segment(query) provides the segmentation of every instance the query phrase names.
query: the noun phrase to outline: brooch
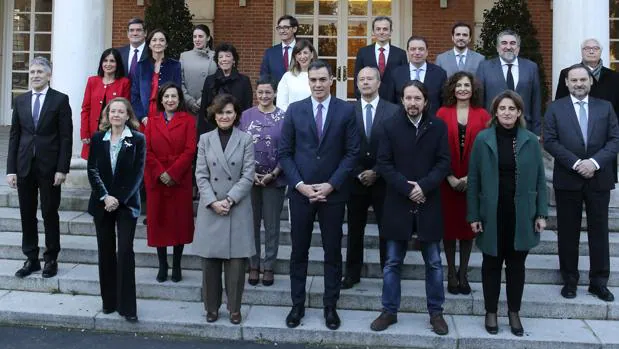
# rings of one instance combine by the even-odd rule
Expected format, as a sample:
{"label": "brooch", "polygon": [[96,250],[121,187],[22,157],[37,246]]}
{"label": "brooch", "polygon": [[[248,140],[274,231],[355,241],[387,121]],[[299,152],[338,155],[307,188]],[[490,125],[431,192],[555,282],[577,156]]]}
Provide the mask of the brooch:
{"label": "brooch", "polygon": [[133,145],[134,144],[127,142],[129,141],[124,140],[123,143],[124,144],[126,148],[132,147]]}

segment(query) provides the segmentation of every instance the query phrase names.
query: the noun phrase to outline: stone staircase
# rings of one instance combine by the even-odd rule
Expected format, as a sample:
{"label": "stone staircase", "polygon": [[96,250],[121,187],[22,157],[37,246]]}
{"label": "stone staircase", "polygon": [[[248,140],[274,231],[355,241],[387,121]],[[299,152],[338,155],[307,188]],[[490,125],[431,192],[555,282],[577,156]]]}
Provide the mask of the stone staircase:
{"label": "stone staircase", "polygon": [[[146,246],[146,228],[139,219],[135,243],[139,324],[129,324],[116,314],[105,315],[101,313],[97,267],[97,250],[94,225],[90,216],[85,212],[90,191],[75,189],[63,189],[60,218],[62,252],[59,257],[59,273],[55,278],[43,279],[38,272],[24,279],[15,278],[13,274],[22,264],[20,220],[16,191],[0,185],[0,322],[15,324],[39,325],[112,331],[166,334],[257,341],[290,342],[375,348],[398,347],[425,348],[492,348],[507,345],[519,348],[619,348],[619,302],[606,303],[587,293],[588,251],[586,235],[581,238],[581,284],[577,299],[569,300],[561,298],[554,213],[549,220],[549,230],[542,234],[540,245],[533,249],[527,261],[527,277],[521,313],[526,336],[518,339],[510,333],[506,318],[500,318],[500,333],[495,336],[487,334],[483,325],[484,306],[481,285],[481,253],[474,248],[471,258],[469,277],[473,291],[471,295],[446,295],[445,312],[450,329],[449,335],[441,337],[431,332],[426,311],[423,259],[418,251],[408,252],[403,270],[402,303],[398,324],[381,333],[372,332],[368,327],[381,308],[380,298],[382,283],[378,257],[378,233],[375,224],[369,224],[366,234],[365,264],[361,283],[352,289],[342,291],[339,303],[342,326],[337,332],[326,329],[322,316],[323,256],[317,223],[313,234],[309,265],[307,313],[298,329],[287,329],[284,319],[290,307],[289,283],[290,227],[287,221],[287,211],[282,212],[282,230],[274,285],[270,287],[246,285],[242,309],[243,321],[240,326],[230,325],[224,305],[221,310],[221,320],[207,325],[201,298],[201,277],[199,258],[193,255],[188,245],[183,262],[183,281],[159,283],[155,280],[157,261],[155,249]],[[610,215],[611,291],[619,297],[619,210],[613,208]],[[507,314],[504,288],[499,306],[501,315]]]}

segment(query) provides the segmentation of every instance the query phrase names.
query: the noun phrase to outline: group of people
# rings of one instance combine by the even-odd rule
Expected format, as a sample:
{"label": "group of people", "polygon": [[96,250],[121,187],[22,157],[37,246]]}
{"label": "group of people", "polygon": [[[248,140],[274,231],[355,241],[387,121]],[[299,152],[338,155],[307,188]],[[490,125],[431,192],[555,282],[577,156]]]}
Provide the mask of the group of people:
{"label": "group of people", "polygon": [[[368,208],[372,206],[378,223],[380,262],[383,273],[382,311],[369,327],[380,332],[396,322],[401,300],[400,276],[411,238],[418,241],[425,265],[427,307],[433,331],[442,336],[450,331],[443,315],[444,291],[441,240],[447,263],[447,293],[471,294],[467,271],[474,240],[483,254],[482,283],[486,311],[485,328],[490,334],[498,333],[497,308],[504,262],[511,333],[521,337],[524,333],[519,314],[525,280],[525,262],[528,252],[538,244],[546,223],[548,194],[539,135],[543,129],[543,146],[555,159],[553,183],[557,204],[559,258],[565,298],[576,298],[578,279],[578,249],[582,203],[586,204],[591,264],[589,292],[606,301],[615,299],[606,286],[609,277],[608,216],[609,192],[615,187],[619,146],[617,73],[602,66],[600,42],[592,38],[582,43],[583,61],[562,71],[556,100],[549,105],[542,125],[539,74],[535,63],[519,56],[520,36],[509,29],[497,35],[497,58],[487,60],[469,48],[471,27],[461,22],[452,27],[453,48],[437,56],[436,64],[428,62],[428,44],[422,36],[410,36],[405,51],[390,44],[393,23],[389,17],[376,17],[371,26],[376,43],[358,50],[355,69],[356,103],[349,103],[329,94],[333,81],[331,66],[320,60],[310,40],[295,38],[300,23],[288,14],[278,19],[276,29],[283,42],[266,50],[254,92],[249,78],[238,71],[239,55],[233,44],[220,43],[213,52],[210,30],[201,24],[193,29],[194,49],[181,54],[180,62],[166,56],[168,33],[157,28],[147,33],[143,20],[135,18],[128,23],[129,46],[102,52],[97,76],[89,77],[83,102],[80,134],[92,189],[88,212],[94,216],[99,250],[99,271],[104,314],[116,311],[130,322],[137,321],[133,240],[140,211],[142,185],[146,200],[148,246],[157,247],[159,266],[156,280],[163,283],[168,277],[167,247],[173,248],[171,281],[182,281],[181,260],[185,244],[192,243],[192,252],[202,258],[204,304],[207,322],[218,321],[224,284],[230,321],[238,325],[247,268],[249,285],[273,285],[283,203],[288,196],[291,230],[290,287],[293,306],[285,320],[290,329],[299,326],[305,313],[308,254],[317,217],[324,251],[324,325],[335,331],[340,325],[337,304],[341,289],[352,288],[361,281]],[[35,58],[30,65],[31,90],[15,99],[7,168],[9,185],[18,189],[26,263],[15,275],[23,278],[40,269],[36,224],[37,190],[40,194],[46,237],[43,277],[56,276],[59,247],[58,218],[60,188],[70,168],[72,123],[67,96],[48,87],[52,67],[45,58]],[[349,222],[345,271],[341,254],[344,214]],[[195,223],[192,198],[199,198]]]}

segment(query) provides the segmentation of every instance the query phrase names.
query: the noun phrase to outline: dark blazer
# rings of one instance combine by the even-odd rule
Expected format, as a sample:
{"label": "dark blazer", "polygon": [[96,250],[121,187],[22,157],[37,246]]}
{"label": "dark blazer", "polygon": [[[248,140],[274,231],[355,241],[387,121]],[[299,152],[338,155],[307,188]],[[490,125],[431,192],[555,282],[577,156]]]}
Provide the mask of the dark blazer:
{"label": "dark blazer", "polygon": [[[152,79],[154,72],[154,64],[152,60],[148,59],[139,62],[136,69],[136,73],[131,80],[131,101],[132,107],[137,118],[141,121],[148,114],[151,91]],[[170,81],[174,82],[177,86],[181,87],[181,66],[178,61],[170,58],[165,58],[161,64],[159,74],[159,88],[166,82]]]}
{"label": "dark blazer", "polygon": [[[260,69],[260,77],[270,77],[274,82],[278,84],[282,77],[285,73],[283,55],[283,47],[281,43],[265,50],[261,64]],[[291,59],[293,57],[288,57]]]}
{"label": "dark blazer", "polygon": [[[132,49],[130,44],[126,45],[118,48],[117,49],[120,53],[123,63],[125,74],[127,77],[131,79],[131,77],[129,74],[129,64],[130,66],[129,57],[129,53]],[[148,44],[145,44],[144,49],[143,49],[141,54],[138,58],[138,63],[143,61],[147,59],[149,56],[148,51],[149,49]]]}
{"label": "dark blazer", "polygon": [[[593,97],[605,100],[611,103],[616,114],[619,113],[619,74],[613,70],[602,66],[601,70],[599,80],[593,79],[593,83],[589,95]],[[565,97],[570,95],[569,91],[564,80],[567,78],[567,68],[565,69],[561,70],[556,91],[555,100]]]}
{"label": "dark blazer", "polygon": [[311,97],[291,104],[287,110],[279,144],[279,152],[278,159],[287,179],[289,187],[288,194],[290,198],[308,200],[294,188],[296,184],[302,181],[308,184],[314,184],[328,182],[333,186],[334,190],[327,198],[328,202],[344,202],[348,199],[350,188],[349,176],[356,163],[359,152],[360,137],[355,120],[354,110],[352,105],[331,95],[328,111],[323,129],[322,137],[319,142],[313,111]]}
{"label": "dark blazer", "polygon": [[[381,84],[379,90],[379,94],[381,98],[392,103],[399,104],[400,102],[394,93],[394,82],[392,76],[392,71],[399,66],[408,64],[407,56],[405,51],[398,47],[391,45],[390,46],[384,73],[381,79]],[[361,48],[358,52],[356,58],[355,63],[354,82],[356,98],[360,98],[360,92],[357,87],[357,76],[360,70],[365,67],[373,67],[378,68],[378,64],[375,53],[375,43]]]}
{"label": "dark blazer", "polygon": [[[550,104],[544,116],[544,147],[554,158],[553,185],[556,190],[582,190],[586,184],[587,189],[601,191],[614,189],[614,174],[617,170],[611,166],[619,151],[619,129],[615,113],[610,102],[589,96],[588,111],[588,142],[585,146],[576,113],[570,96],[556,100]],[[578,159],[587,159],[594,158],[600,167],[591,179],[585,179],[571,168]]]}
{"label": "dark blazer", "polygon": [[55,172],[65,173],[69,172],[72,153],[73,127],[72,122],[72,113],[68,96],[49,87],[40,110],[38,123],[35,127],[32,116],[32,91],[27,92],[15,98],[9,140],[7,163],[7,174],[16,174],[20,177],[26,177],[30,172],[33,158],[36,158],[37,171],[44,176],[54,176]]}
{"label": "dark blazer", "polygon": [[[381,238],[393,240],[409,240],[412,234],[415,214],[417,217],[417,233],[421,241],[438,241],[442,239],[444,230],[440,189],[440,184],[450,172],[450,156],[446,124],[441,120],[430,114],[424,115],[419,127],[418,133],[405,112],[401,109],[400,113],[383,122],[383,136],[379,144],[377,159],[377,166],[379,174],[383,177],[387,185],[382,222],[383,226],[380,232]],[[421,188],[426,198],[425,203],[418,205],[412,202],[408,197],[413,187],[408,181],[416,181]]]}
{"label": "dark blazer", "polygon": [[116,171],[112,173],[110,153],[110,141],[102,141],[106,132],[97,132],[91,139],[91,147],[87,165],[88,178],[92,189],[87,212],[94,216],[103,214],[105,205],[101,198],[107,194],[113,196],[118,199],[119,203],[131,209],[133,217],[137,218],[140,214],[140,192],[144,171],[146,148],[144,135],[138,131],[132,130],[132,137],[125,138],[117,158]]}
{"label": "dark blazer", "polygon": [[[538,67],[536,63],[522,57],[518,57],[518,83],[515,87],[517,92],[522,98],[524,102],[524,114],[528,129],[538,135],[540,135],[541,127],[541,91]],[[477,70],[476,76],[483,90],[483,99],[486,110],[490,112],[493,99],[508,88],[503,72],[500,59],[497,57],[492,59],[481,62]]]}
{"label": "dark blazer", "polygon": [[[443,87],[447,79],[446,72],[438,66],[427,61],[427,69],[423,83],[428,91],[429,108],[428,115],[434,116],[442,104],[443,96]],[[396,67],[392,73],[392,77],[394,81],[394,93],[398,102],[401,103],[402,95],[402,88],[406,82],[410,81],[410,65],[408,64]]]}

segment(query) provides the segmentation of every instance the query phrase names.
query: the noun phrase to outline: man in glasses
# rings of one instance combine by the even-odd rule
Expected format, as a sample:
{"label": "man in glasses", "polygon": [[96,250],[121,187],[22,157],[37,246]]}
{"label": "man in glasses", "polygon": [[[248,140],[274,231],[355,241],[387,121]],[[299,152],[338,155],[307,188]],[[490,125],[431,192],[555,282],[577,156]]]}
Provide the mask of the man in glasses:
{"label": "man in glasses", "polygon": [[260,76],[266,78],[268,77],[277,83],[279,82],[286,71],[288,71],[291,62],[293,49],[296,42],[295,36],[298,28],[298,20],[292,16],[288,15],[284,15],[278,19],[276,30],[281,40],[281,43],[267,49],[264,54],[260,69]]}

